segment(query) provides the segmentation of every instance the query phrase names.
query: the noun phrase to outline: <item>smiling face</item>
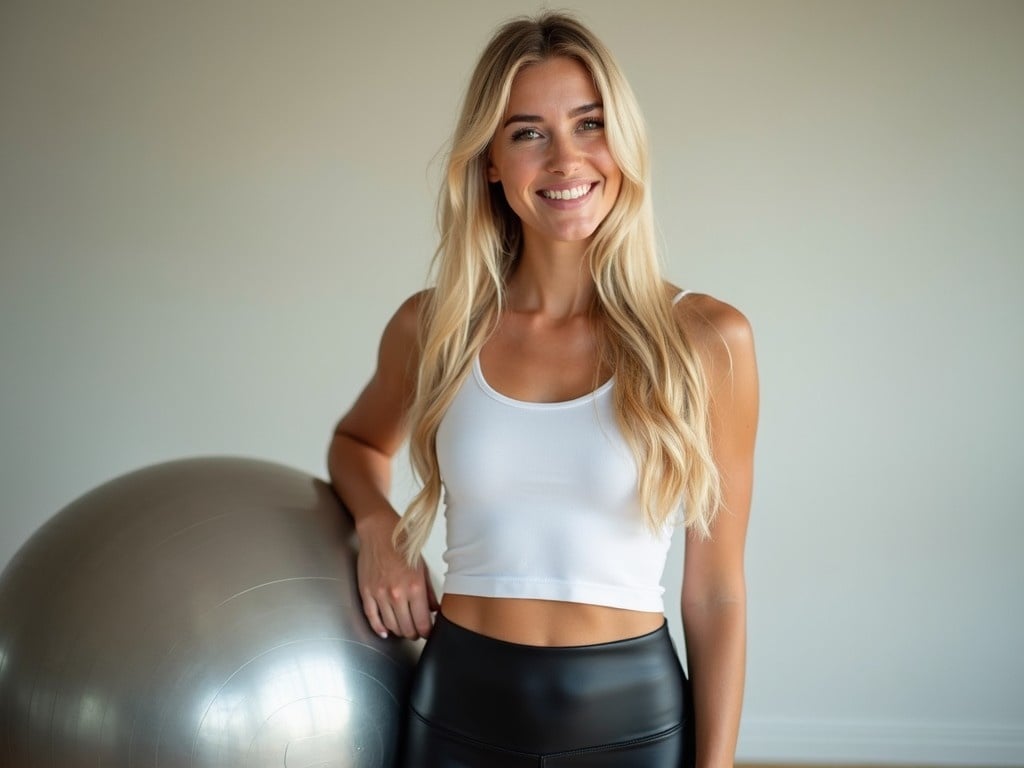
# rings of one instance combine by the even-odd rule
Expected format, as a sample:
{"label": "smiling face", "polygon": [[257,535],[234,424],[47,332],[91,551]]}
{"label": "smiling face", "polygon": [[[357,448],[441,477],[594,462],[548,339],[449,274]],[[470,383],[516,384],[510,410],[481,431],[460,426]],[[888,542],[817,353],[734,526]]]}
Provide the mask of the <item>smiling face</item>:
{"label": "smiling face", "polygon": [[574,58],[554,57],[523,67],[513,81],[509,102],[489,151],[488,180],[501,184],[507,201],[522,223],[525,249],[562,242],[586,242],[611,210],[621,187],[622,174],[612,158],[606,141],[601,98],[587,69]]}

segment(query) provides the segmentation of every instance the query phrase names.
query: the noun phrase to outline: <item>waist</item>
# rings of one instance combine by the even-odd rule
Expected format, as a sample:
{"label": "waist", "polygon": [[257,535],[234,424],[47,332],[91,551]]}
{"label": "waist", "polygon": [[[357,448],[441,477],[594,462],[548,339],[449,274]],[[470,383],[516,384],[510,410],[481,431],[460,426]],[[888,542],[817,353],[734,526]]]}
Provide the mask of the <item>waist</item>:
{"label": "waist", "polygon": [[548,753],[591,748],[598,744],[625,743],[678,730],[687,713],[684,675],[664,622],[653,632],[624,640],[573,647],[536,647],[489,638],[453,623],[441,615],[418,663],[410,701],[412,710],[431,725],[495,747],[535,753]]}
{"label": "waist", "polygon": [[560,647],[579,646],[618,641],[651,633],[663,626],[665,619],[661,612],[635,610],[580,603],[524,598],[498,598],[456,594],[444,594],[440,612],[452,622],[475,633],[496,639],[527,646]]}

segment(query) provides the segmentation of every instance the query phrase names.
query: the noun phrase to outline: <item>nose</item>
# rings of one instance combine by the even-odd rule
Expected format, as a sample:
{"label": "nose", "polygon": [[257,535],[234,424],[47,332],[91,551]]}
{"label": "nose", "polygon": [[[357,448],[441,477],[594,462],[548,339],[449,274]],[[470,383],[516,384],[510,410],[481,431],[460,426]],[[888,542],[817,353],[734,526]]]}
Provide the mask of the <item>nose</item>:
{"label": "nose", "polygon": [[578,169],[582,161],[582,154],[572,136],[555,135],[550,142],[547,163],[547,169],[550,173],[568,176]]}

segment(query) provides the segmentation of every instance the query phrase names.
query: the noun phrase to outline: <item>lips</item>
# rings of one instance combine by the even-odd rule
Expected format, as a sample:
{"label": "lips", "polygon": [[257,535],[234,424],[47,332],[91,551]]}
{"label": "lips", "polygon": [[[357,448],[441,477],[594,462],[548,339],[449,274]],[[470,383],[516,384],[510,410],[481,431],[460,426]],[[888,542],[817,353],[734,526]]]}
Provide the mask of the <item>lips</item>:
{"label": "lips", "polygon": [[585,182],[570,187],[558,188],[552,188],[540,190],[538,194],[548,200],[575,200],[586,196],[596,184],[593,182]]}

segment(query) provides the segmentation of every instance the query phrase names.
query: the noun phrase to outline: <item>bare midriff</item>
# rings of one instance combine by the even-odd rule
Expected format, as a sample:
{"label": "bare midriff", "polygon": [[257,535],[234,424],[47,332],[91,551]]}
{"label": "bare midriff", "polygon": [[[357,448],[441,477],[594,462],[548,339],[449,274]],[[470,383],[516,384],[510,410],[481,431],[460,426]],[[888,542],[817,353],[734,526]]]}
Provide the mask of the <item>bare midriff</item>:
{"label": "bare midriff", "polygon": [[450,621],[462,627],[486,636],[510,642],[528,645],[557,647],[586,645],[609,642],[639,636],[657,630],[665,621],[664,614],[585,604],[546,600],[511,598],[492,598],[447,593],[442,600],[441,613]]}

